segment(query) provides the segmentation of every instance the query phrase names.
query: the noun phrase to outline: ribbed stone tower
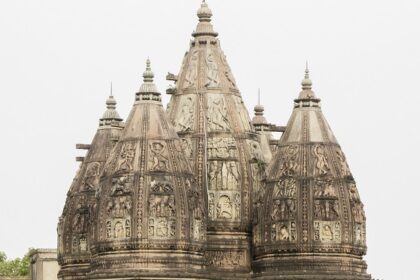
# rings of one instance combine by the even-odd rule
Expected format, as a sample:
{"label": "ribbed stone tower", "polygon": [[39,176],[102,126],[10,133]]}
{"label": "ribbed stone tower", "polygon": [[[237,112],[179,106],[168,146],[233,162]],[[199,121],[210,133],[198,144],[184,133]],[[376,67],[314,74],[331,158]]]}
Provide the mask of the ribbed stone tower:
{"label": "ribbed stone tower", "polygon": [[111,94],[106,103],[107,109],[103,116],[100,120],[99,127],[93,140],[90,145],[78,145],[78,148],[85,149],[89,149],[85,158],[84,158],[69,190],[62,215],[59,220],[58,229],[58,260],[61,267],[59,274],[59,279],[85,279],[85,275],[89,270],[90,258],[91,256],[89,248],[91,244],[93,232],[90,230],[93,222],[91,214],[95,204],[95,193],[98,188],[100,175],[107,159],[113,147],[120,137],[123,126],[122,120],[116,110],[116,102]]}
{"label": "ribbed stone tower", "polygon": [[176,86],[167,92],[173,94],[167,112],[182,141],[183,149],[193,165],[201,196],[208,198],[206,205],[208,217],[208,244],[206,256],[209,272],[214,273],[218,279],[228,279],[234,275],[244,280],[250,271],[250,240],[253,190],[257,190],[263,170],[264,161],[257,135],[250,122],[249,116],[219,41],[211,23],[212,12],[204,1],[197,13],[199,22],[190,44],[190,49],[185,55],[179,75],[169,75],[170,79],[176,81]]}
{"label": "ribbed stone tower", "polygon": [[321,111],[320,102],[312,90],[312,83],[307,69],[302,85],[302,90],[294,105],[294,109],[285,132],[282,136],[278,150],[268,168],[266,184],[262,189],[258,198],[253,240],[254,248],[253,270],[255,279],[331,279],[338,280],[343,279],[354,280],[371,279],[366,272],[366,265],[362,258],[366,251],[365,226],[365,215],[355,182],[348,166],[344,155]]}
{"label": "ribbed stone tower", "polygon": [[90,279],[199,279],[201,274],[205,273],[204,255],[205,227],[203,203],[196,187],[196,182],[182,149],[181,142],[173,127],[166,118],[161,102],[161,96],[153,82],[153,74],[148,60],[146,70],[143,75],[145,81],[136,95],[135,102],[120,138],[105,165],[97,195],[97,203],[93,210],[93,230],[95,239],[91,247],[92,255]]}

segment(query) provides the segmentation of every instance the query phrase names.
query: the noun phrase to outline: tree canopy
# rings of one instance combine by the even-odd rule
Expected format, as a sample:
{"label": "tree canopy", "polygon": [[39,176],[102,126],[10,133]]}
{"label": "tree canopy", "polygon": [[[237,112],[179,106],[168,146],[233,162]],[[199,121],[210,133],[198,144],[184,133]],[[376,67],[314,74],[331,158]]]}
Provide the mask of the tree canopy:
{"label": "tree canopy", "polygon": [[7,257],[6,253],[2,251],[0,251],[0,276],[5,276],[9,277],[18,276],[25,276],[29,275],[30,258],[29,257],[33,249],[29,249],[28,251],[23,258],[17,258],[9,260]]}

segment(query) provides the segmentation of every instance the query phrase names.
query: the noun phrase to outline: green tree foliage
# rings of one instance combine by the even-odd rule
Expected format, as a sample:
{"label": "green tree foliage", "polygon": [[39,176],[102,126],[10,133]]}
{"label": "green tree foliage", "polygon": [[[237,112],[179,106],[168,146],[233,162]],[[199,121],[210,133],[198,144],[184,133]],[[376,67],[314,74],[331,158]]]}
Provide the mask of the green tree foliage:
{"label": "green tree foliage", "polygon": [[15,276],[25,276],[29,275],[30,258],[29,257],[33,249],[29,249],[29,250],[25,255],[23,258],[17,258],[10,260],[8,260],[6,255],[4,252],[0,251],[0,276],[12,277]]}

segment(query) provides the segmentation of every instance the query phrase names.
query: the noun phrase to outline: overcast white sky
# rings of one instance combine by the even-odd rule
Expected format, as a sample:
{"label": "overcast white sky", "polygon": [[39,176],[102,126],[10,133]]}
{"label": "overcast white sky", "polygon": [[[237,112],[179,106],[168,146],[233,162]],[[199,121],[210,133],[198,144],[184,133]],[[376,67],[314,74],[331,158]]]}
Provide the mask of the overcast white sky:
{"label": "overcast white sky", "polygon": [[[261,87],[262,99],[269,121],[284,125],[291,113],[293,100],[299,92],[305,61],[309,60],[315,93],[323,100],[323,110],[347,157],[365,205],[368,221],[368,270],[374,277],[389,280],[420,279],[419,212],[419,134],[420,18],[420,1],[355,0],[351,1],[327,0],[298,0],[290,1],[268,0],[207,0],[214,13],[213,21],[250,113],[257,100],[257,89]],[[112,80],[119,113],[125,118],[130,110],[134,96],[140,85],[145,59],[150,56],[158,87],[163,93],[169,83],[164,80],[167,71],[177,73],[197,20],[195,14],[201,0],[75,0],[69,1],[47,0],[0,0],[0,118],[1,122],[0,157],[0,248],[11,257],[23,256],[28,247],[54,247],[56,243],[56,224],[64,203],[67,191],[77,168],[74,158],[83,153],[74,149],[75,143],[90,143],[105,107],[104,103],[109,93],[109,85]],[[164,96],[165,105],[169,97]]]}

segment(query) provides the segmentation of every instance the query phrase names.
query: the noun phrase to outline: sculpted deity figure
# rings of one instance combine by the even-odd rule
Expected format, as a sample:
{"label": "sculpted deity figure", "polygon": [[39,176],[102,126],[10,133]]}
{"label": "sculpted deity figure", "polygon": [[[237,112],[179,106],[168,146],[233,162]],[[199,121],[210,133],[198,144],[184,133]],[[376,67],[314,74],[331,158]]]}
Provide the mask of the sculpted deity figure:
{"label": "sculpted deity figure", "polygon": [[122,223],[120,222],[116,222],[114,226],[114,238],[122,238],[126,237],[124,235],[124,227]]}
{"label": "sculpted deity figure", "polygon": [[229,127],[229,122],[227,118],[227,109],[224,103],[224,101],[223,97],[217,97],[212,100],[211,104],[209,104],[207,117],[208,119],[208,130],[212,131],[213,130],[227,130],[231,127]]}
{"label": "sculpted deity figure", "polygon": [[180,115],[181,117],[177,125],[177,130],[182,132],[187,131],[191,131],[193,127],[194,119],[194,109],[192,97],[187,97],[184,101],[181,106],[181,111]]}
{"label": "sculpted deity figure", "polygon": [[279,236],[279,240],[283,241],[287,241],[290,239],[289,235],[290,237],[288,229],[286,225],[282,225],[280,229]]}
{"label": "sculpted deity figure", "polygon": [[314,146],[313,150],[316,157],[316,161],[315,165],[317,169],[318,174],[321,175],[326,175],[328,174],[330,170],[329,163],[328,163],[324,146],[318,144]]}
{"label": "sculpted deity figure", "polygon": [[298,146],[294,145],[291,145],[286,148],[284,152],[284,160],[280,167],[280,176],[292,176],[296,174],[299,168],[299,166],[297,162]]}
{"label": "sculpted deity figure", "polygon": [[236,189],[238,188],[239,176],[240,176],[239,173],[237,163],[232,161],[233,162],[228,162],[227,165],[228,175],[227,188],[233,190],[231,189]]}
{"label": "sculpted deity figure", "polygon": [[188,159],[192,158],[193,156],[192,144],[191,139],[187,138],[182,138],[181,141],[181,146],[183,151],[187,158]]}
{"label": "sculpted deity figure", "polygon": [[196,85],[196,81],[198,73],[198,66],[199,52],[198,50],[194,50],[191,56],[189,67],[186,74],[184,88],[187,88],[192,87]]}
{"label": "sculpted deity figure", "polygon": [[328,225],[324,225],[321,230],[321,240],[324,241],[333,241],[334,239],[334,233],[330,226]]}
{"label": "sculpted deity figure", "polygon": [[217,208],[217,217],[219,218],[223,218],[232,219],[233,216],[232,213],[233,206],[230,197],[226,195],[221,195],[218,201]]}
{"label": "sculpted deity figure", "polygon": [[346,161],[346,159],[344,153],[340,150],[342,149],[336,148],[336,153],[337,157],[339,160],[340,167],[341,173],[344,176],[349,176],[351,175],[349,167]]}
{"label": "sculpted deity figure", "polygon": [[98,186],[99,182],[100,168],[100,163],[96,162],[93,162],[88,165],[85,176],[83,180],[82,186],[82,190],[96,190]]}
{"label": "sculpted deity figure", "polygon": [[168,170],[168,159],[164,154],[166,150],[166,147],[164,142],[152,142],[150,145],[151,156],[152,162],[151,170]]}
{"label": "sculpted deity figure", "polygon": [[349,183],[349,193],[350,201],[357,202],[361,201],[359,196],[358,191],[355,184],[352,182],[353,183]]}
{"label": "sculpted deity figure", "polygon": [[363,223],[365,220],[365,216],[363,208],[363,204],[361,202],[357,202],[353,204],[352,211],[354,219],[357,223]]}
{"label": "sculpted deity figure", "polygon": [[133,162],[135,154],[135,149],[132,143],[127,143],[123,146],[122,150],[118,164],[117,170],[125,170],[129,171],[133,170]]}
{"label": "sculpted deity figure", "polygon": [[207,49],[206,59],[207,71],[207,81],[205,86],[208,88],[209,87],[217,87],[219,84],[219,75],[218,66],[215,60],[215,58],[211,50]]}

